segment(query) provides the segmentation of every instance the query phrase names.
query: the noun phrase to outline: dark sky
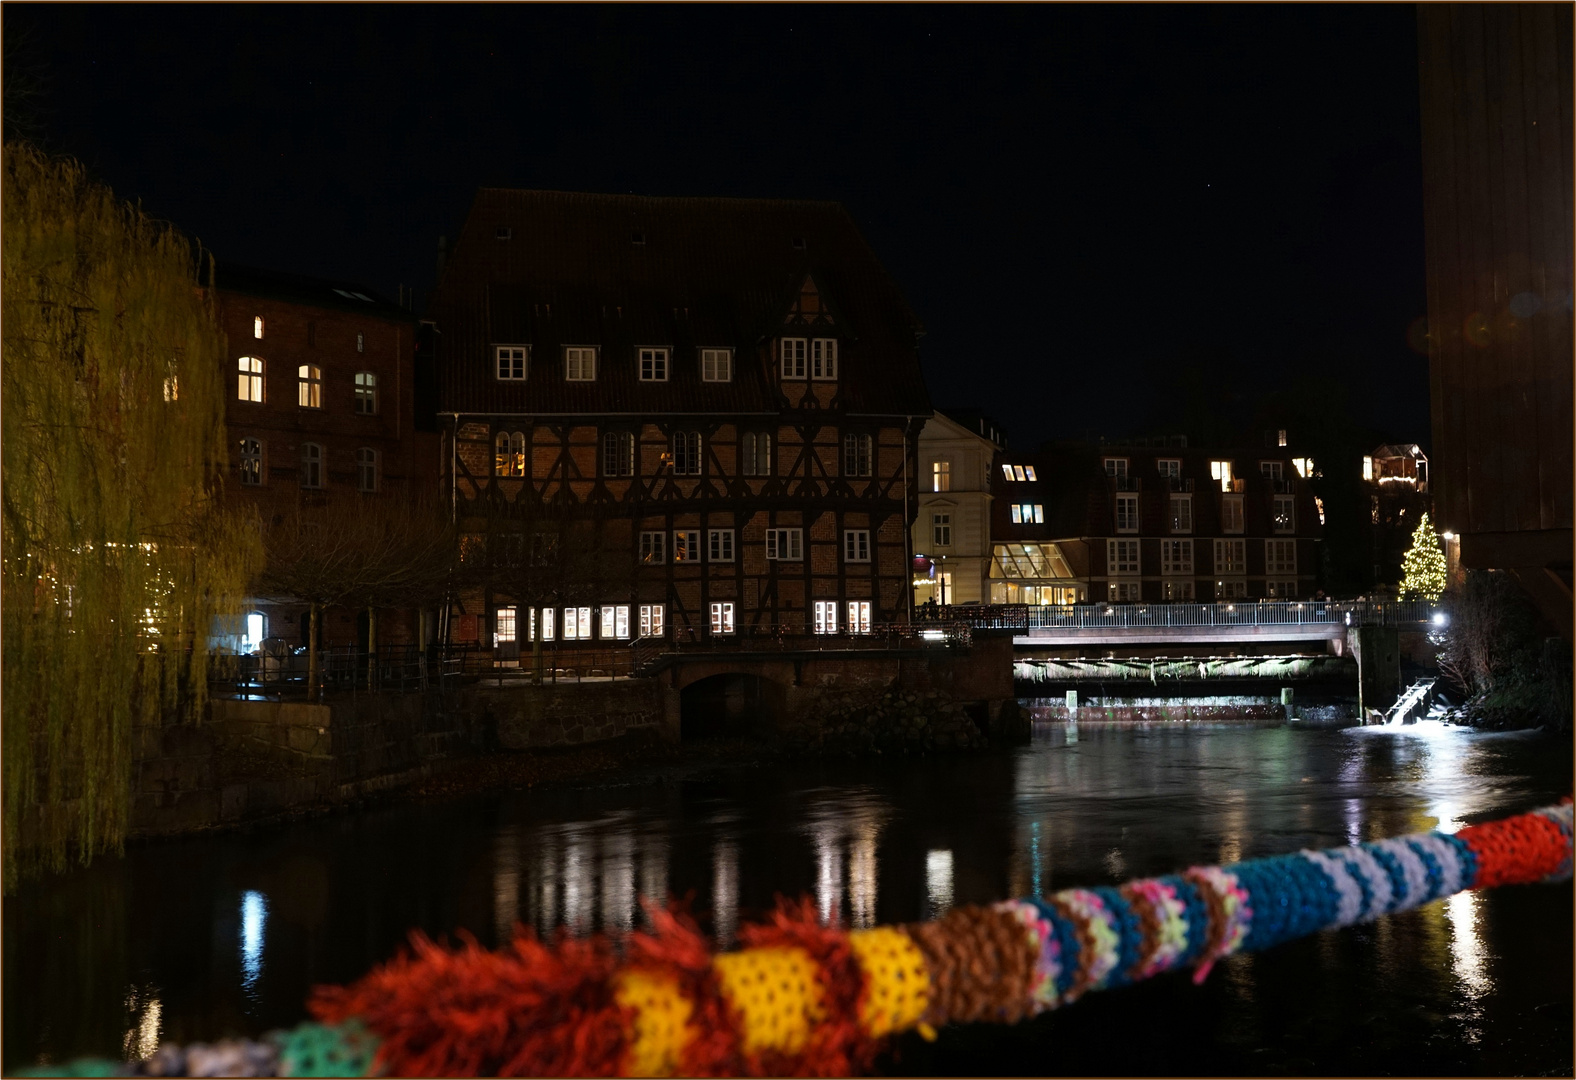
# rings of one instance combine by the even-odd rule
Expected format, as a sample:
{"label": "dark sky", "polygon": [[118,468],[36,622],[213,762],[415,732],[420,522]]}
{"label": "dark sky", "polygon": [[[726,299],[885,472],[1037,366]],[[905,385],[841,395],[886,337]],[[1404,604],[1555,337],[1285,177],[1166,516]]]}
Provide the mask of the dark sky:
{"label": "dark sky", "polygon": [[1166,412],[1168,376],[1187,364],[1219,372],[1223,393],[1250,397],[1320,374],[1350,387],[1358,419],[1395,438],[1427,440],[1427,361],[1407,347],[1407,327],[1425,311],[1415,17],[1412,5],[866,7],[656,6],[9,5],[4,10],[8,65],[22,56],[44,76],[43,140],[232,261],[357,280],[387,292],[432,287],[437,236],[456,233],[478,185],[660,194],[836,199],[848,206],[928,330],[920,348],[935,402],[985,407],[1024,449],[1049,436],[1127,432]]}

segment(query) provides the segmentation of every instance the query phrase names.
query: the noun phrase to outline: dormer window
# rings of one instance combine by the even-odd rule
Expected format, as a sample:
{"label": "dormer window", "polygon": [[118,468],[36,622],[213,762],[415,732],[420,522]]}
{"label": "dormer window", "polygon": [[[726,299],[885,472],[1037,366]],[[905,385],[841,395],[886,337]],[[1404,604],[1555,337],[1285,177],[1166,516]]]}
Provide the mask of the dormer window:
{"label": "dormer window", "polygon": [[838,345],[837,339],[812,339],[811,344],[811,364],[812,378],[816,380],[831,381],[837,379]]}
{"label": "dormer window", "polygon": [[529,345],[499,345],[495,347],[496,377],[504,381],[518,381],[526,379],[528,371]]}
{"label": "dormer window", "polygon": [[786,380],[796,379],[801,381],[806,375],[807,340],[802,338],[783,338],[781,344],[782,372],[781,377]]}
{"label": "dormer window", "polygon": [[667,381],[669,368],[669,350],[665,348],[643,348],[638,351],[640,381]]}
{"label": "dormer window", "polygon": [[593,347],[566,347],[565,352],[565,377],[567,381],[594,381],[596,377],[597,348]]}
{"label": "dormer window", "polygon": [[723,348],[700,349],[702,382],[730,382],[732,375],[732,350]]}

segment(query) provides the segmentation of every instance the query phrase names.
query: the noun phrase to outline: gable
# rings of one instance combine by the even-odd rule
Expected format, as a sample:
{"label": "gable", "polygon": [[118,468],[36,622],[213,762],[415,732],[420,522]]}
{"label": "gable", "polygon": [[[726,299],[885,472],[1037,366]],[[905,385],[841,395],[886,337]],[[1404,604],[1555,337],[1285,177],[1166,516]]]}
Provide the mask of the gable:
{"label": "gable", "polygon": [[827,326],[835,325],[836,321],[813,275],[807,274],[791,304],[784,325],[797,327],[822,325]]}

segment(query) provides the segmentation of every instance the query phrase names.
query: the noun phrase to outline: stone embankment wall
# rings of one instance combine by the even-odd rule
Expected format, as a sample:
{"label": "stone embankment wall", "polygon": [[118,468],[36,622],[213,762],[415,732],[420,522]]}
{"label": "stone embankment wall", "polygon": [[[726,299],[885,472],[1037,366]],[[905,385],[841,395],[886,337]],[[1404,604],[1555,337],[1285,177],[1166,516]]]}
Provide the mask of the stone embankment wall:
{"label": "stone embankment wall", "polygon": [[529,684],[469,687],[458,696],[457,709],[485,730],[495,733],[497,744],[504,749],[521,750],[570,746],[616,738],[635,730],[660,728],[664,722],[665,701],[662,684],[652,678],[603,682],[533,686]]}

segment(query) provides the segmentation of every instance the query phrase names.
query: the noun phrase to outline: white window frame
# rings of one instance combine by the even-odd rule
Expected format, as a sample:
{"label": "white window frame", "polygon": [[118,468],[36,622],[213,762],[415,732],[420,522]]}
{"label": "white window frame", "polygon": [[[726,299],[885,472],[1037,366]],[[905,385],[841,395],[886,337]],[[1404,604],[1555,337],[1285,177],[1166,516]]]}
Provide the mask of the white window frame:
{"label": "white window frame", "polygon": [[1174,578],[1162,580],[1161,585],[1163,600],[1178,602],[1191,602],[1195,600],[1195,581],[1191,578]]}
{"label": "white window frame", "polygon": [[704,446],[701,434],[697,431],[675,431],[672,437],[672,474],[678,476],[698,476],[702,474],[702,462]]}
{"label": "white window frame", "polygon": [[665,636],[665,604],[643,604],[639,606],[639,636],[643,638],[659,638]]}
{"label": "white window frame", "polygon": [[867,634],[871,632],[872,620],[872,605],[870,601],[848,601],[847,606],[847,616],[846,625],[848,634]]}
{"label": "white window frame", "polygon": [[241,356],[238,361],[238,400],[253,403],[263,403],[265,391],[265,362],[262,358],[253,356]]}
{"label": "white window frame", "polygon": [[1139,532],[1139,501],[1137,493],[1124,493],[1120,492],[1116,494],[1115,515],[1116,529],[1118,533],[1130,534]]}
{"label": "white window frame", "polygon": [[543,641],[555,641],[557,622],[556,609],[551,607],[540,608],[540,622],[538,623],[535,617],[535,613],[533,609],[533,633],[538,625],[541,629]]}
{"label": "white window frame", "polygon": [[365,493],[374,493],[379,490],[380,472],[379,452],[373,447],[359,447],[356,452],[357,491]]}
{"label": "white window frame", "polygon": [[1283,494],[1272,495],[1272,531],[1278,534],[1289,534],[1295,532],[1295,495]]}
{"label": "white window frame", "polygon": [[1194,573],[1193,539],[1162,539],[1160,543],[1161,551],[1161,574],[1166,575],[1190,575]]}
{"label": "white window frame", "polygon": [[1102,460],[1106,477],[1119,478],[1126,478],[1129,474],[1129,459],[1125,457],[1107,457]]}
{"label": "white window frame", "polygon": [[563,640],[592,640],[594,635],[594,626],[592,618],[592,608],[588,606],[571,606],[563,608]]}
{"label": "white window frame", "polygon": [[803,528],[798,528],[783,527],[766,529],[766,557],[768,561],[803,562]]}
{"label": "white window frame", "polygon": [[1222,522],[1221,532],[1231,534],[1239,534],[1244,532],[1244,521],[1243,496],[1239,494],[1223,494],[1221,518]]}
{"label": "white window frame", "polygon": [[835,601],[815,601],[813,615],[813,633],[825,635],[838,633],[838,613],[839,603]]}
{"label": "white window frame", "polygon": [[1234,469],[1232,460],[1215,459],[1210,462],[1212,479],[1219,482],[1221,491],[1230,492],[1234,483]]}
{"label": "white window frame", "polygon": [[262,486],[266,474],[264,459],[266,448],[263,440],[251,437],[244,437],[240,439],[239,459],[240,481],[245,486]]}
{"label": "white window frame", "polygon": [[932,464],[933,493],[942,493],[950,491],[951,469],[951,461],[946,459],[936,459]]}
{"label": "white window frame", "polygon": [[630,605],[600,605],[598,635],[602,640],[625,640],[629,639]]}
{"label": "white window frame", "polygon": [[1027,471],[1025,467],[1021,465],[1014,465],[1010,467],[1013,471],[1013,476],[1008,478],[1020,482],[1025,482],[1027,479]]}
{"label": "white window frame", "polygon": [[732,348],[701,348],[700,353],[701,377],[703,382],[723,383],[732,382],[733,352]]}
{"label": "white window frame", "polygon": [[735,530],[730,528],[708,530],[707,545],[708,550],[707,555],[709,563],[733,563],[735,558]]}
{"label": "white window frame", "polygon": [[303,408],[322,409],[323,385],[322,368],[318,365],[309,363],[298,366],[298,407]]}
{"label": "white window frame", "polygon": [[870,434],[845,433],[844,438],[843,473],[844,477],[863,478],[871,477],[874,473],[875,457],[874,437]]}
{"label": "white window frame", "polygon": [[772,435],[764,432],[744,432],[741,437],[741,475],[748,477],[765,477],[771,475],[771,447]]}
{"label": "white window frame", "polygon": [[517,639],[517,608],[511,605],[496,608],[494,615],[494,647],[503,644],[514,643]]}
{"label": "white window frame", "polygon": [[367,371],[361,371],[354,374],[355,398],[355,414],[360,415],[376,415],[378,411],[378,400],[377,377],[375,373]]}
{"label": "white window frame", "polygon": [[805,380],[807,372],[807,358],[808,350],[807,339],[801,338],[780,338],[781,376],[782,380]]}
{"label": "white window frame", "polygon": [[1163,478],[1173,479],[1180,478],[1181,459],[1161,458],[1156,461],[1158,474]]}
{"label": "white window frame", "polygon": [[1274,480],[1280,480],[1284,478],[1284,467],[1283,462],[1276,460],[1265,460],[1259,462],[1261,476]]}
{"label": "white window frame", "polygon": [[1273,599],[1286,600],[1297,599],[1297,583],[1295,579],[1279,579],[1271,578],[1266,581],[1266,599]]}
{"label": "white window frame", "polygon": [[932,544],[938,548],[950,548],[952,544],[952,529],[950,512],[933,511],[931,515],[932,535]]}
{"label": "white window frame", "polygon": [[324,448],[319,443],[305,442],[300,446],[301,487],[312,490],[322,489],[325,485],[325,460]]}
{"label": "white window frame", "polygon": [[1297,573],[1296,540],[1292,539],[1265,539],[1265,573],[1270,576],[1287,575],[1295,577]]}
{"label": "white window frame", "polygon": [[512,432],[501,430],[495,433],[494,442],[494,476],[518,478],[525,476],[525,434],[520,431]]}
{"label": "white window frame", "polygon": [[666,531],[642,531],[640,535],[640,560],[642,564],[666,564]]}
{"label": "white window frame", "polygon": [[633,432],[618,430],[603,431],[602,448],[602,477],[607,478],[625,478],[635,475],[635,452],[636,442]]}
{"label": "white window frame", "polygon": [[871,559],[870,529],[845,529],[844,534],[844,561],[848,563],[869,563]]}
{"label": "white window frame", "polygon": [[524,381],[528,378],[530,349],[528,345],[503,345],[495,345],[495,378],[500,381]]}
{"label": "white window frame", "polygon": [[262,340],[264,336],[265,323],[262,316],[258,315],[254,317],[253,336],[255,340]]}
{"label": "white window frame", "polygon": [[1136,539],[1107,539],[1107,576],[1132,576],[1141,574],[1141,555],[1140,542]]}
{"label": "white window frame", "polygon": [[588,382],[595,381],[597,377],[598,356],[599,348],[592,346],[564,346],[565,376],[566,381]]}
{"label": "white window frame", "polygon": [[1246,545],[1244,539],[1215,539],[1214,544],[1213,571],[1216,577],[1238,576],[1246,574]]}
{"label": "white window frame", "polygon": [[669,377],[671,350],[665,347],[644,347],[638,349],[637,356],[640,382],[667,382]]}
{"label": "white window frame", "polygon": [[811,340],[811,380],[816,381],[835,381],[838,377],[838,339],[817,338]]}
{"label": "white window frame", "polygon": [[1234,578],[1230,579],[1215,579],[1215,599],[1228,601],[1243,600],[1247,599],[1247,584],[1245,578]]}
{"label": "white window frame", "polygon": [[1168,497],[1168,504],[1170,531],[1177,534],[1191,534],[1193,530],[1193,502],[1191,494],[1171,493]]}
{"label": "white window frame", "polygon": [[1004,474],[1006,482],[1013,482],[1015,478],[1013,465],[1006,463],[1002,463],[1001,468]]}
{"label": "white window frame", "polygon": [[1023,466],[1027,482],[1036,482],[1037,480],[1035,469],[1031,464]]}
{"label": "white window frame", "polygon": [[701,562],[700,529],[685,529],[673,531],[672,561],[676,563]]}
{"label": "white window frame", "polygon": [[1142,603],[1142,580],[1134,578],[1108,581],[1108,601],[1115,603]]}
{"label": "white window frame", "polygon": [[715,636],[733,635],[736,631],[735,615],[736,611],[735,601],[714,601],[709,604],[710,624],[710,633]]}

